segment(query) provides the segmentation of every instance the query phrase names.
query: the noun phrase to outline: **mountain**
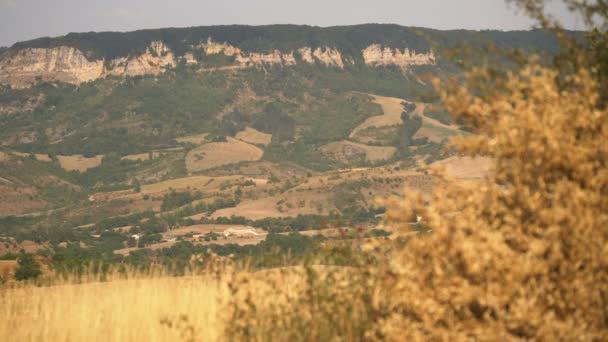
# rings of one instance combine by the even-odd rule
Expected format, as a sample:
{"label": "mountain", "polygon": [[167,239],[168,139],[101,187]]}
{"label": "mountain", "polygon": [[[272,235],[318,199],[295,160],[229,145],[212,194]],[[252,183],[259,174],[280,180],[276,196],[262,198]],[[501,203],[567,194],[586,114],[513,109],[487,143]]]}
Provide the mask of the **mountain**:
{"label": "mountain", "polygon": [[501,48],[518,48],[526,50],[555,50],[557,46],[548,33],[540,30],[526,32],[474,31],[440,31],[418,28],[409,28],[392,25],[365,25],[327,28],[287,25],[253,27],[243,26],[226,26],[149,30],[124,33],[73,33],[57,38],[42,38],[16,44],[5,52],[0,60],[0,82],[15,87],[24,87],[40,81],[58,81],[75,84],[96,80],[112,75],[131,76],[157,74],[181,64],[203,67],[216,67],[220,66],[238,68],[270,66],[292,66],[300,63],[315,64],[342,69],[360,64],[371,66],[395,66],[404,71],[408,70],[411,66],[434,65],[436,60],[432,47],[450,48],[462,43],[491,43]]}
{"label": "mountain", "polygon": [[451,119],[439,104],[429,82],[430,77],[457,78],[462,69],[449,57],[452,49],[467,47],[483,52],[469,61],[477,63],[504,57],[493,51],[517,49],[524,53],[555,54],[560,47],[547,31],[447,31],[372,24],[329,28],[287,25],[177,28],[118,33],[76,33],[18,43],[0,52],[0,217],[0,237],[33,242],[39,248],[55,248],[68,242],[90,247],[86,253],[112,253],[126,246],[131,232],[140,232],[150,240],[141,246],[171,239],[166,231],[198,223],[237,224],[273,231],[316,229],[333,221],[356,226],[376,223],[383,209],[374,206],[375,196],[391,194],[405,186],[428,193],[434,179],[416,166],[418,161],[446,163],[461,171],[462,178],[483,177],[485,160],[458,161],[441,152],[449,136],[470,134],[467,129]]}

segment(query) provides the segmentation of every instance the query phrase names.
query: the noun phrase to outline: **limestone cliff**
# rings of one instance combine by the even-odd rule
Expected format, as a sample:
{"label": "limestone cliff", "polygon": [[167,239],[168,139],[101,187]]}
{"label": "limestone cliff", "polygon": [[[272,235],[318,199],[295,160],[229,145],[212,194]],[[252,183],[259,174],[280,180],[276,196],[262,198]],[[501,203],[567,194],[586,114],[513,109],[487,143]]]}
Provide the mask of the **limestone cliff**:
{"label": "limestone cliff", "polygon": [[407,48],[402,52],[398,49],[394,49],[387,47],[382,48],[382,46],[378,44],[373,44],[362,51],[365,64],[371,66],[388,66],[392,65],[397,66],[404,71],[408,70],[411,65],[430,65],[435,64],[436,59],[433,51],[426,53],[417,53],[414,51],[410,52]]}
{"label": "limestone cliff", "polygon": [[[201,54],[209,56],[222,54],[234,58],[232,67],[241,68],[272,66],[292,66],[298,63],[316,64],[343,69],[346,62],[354,65],[353,56],[344,57],[338,49],[326,46],[320,47],[302,47],[286,53],[275,49],[268,52],[244,52],[238,47],[225,43],[216,42],[209,38],[202,43],[192,46],[181,56],[177,56],[161,41],[153,41],[142,54],[108,60],[102,59],[92,59],[86,56],[84,52],[72,47],[64,46],[49,48],[26,48],[7,52],[0,56],[0,83],[18,87],[26,87],[40,81],[56,81],[77,84],[90,81],[110,75],[129,76],[159,74],[181,62],[190,65],[200,65],[205,68],[205,61],[194,57]],[[397,66],[405,72],[413,65],[435,65],[435,56],[433,52],[417,53],[406,48],[402,50],[373,44],[361,51],[365,64],[372,67]]]}
{"label": "limestone cliff", "polygon": [[158,74],[162,72],[168,67],[176,67],[176,62],[175,57],[165,44],[159,41],[156,41],[151,43],[144,53],[141,55],[130,58],[121,58],[112,60],[110,64],[111,66],[109,70],[105,70],[105,74],[110,74],[122,76],[134,76],[150,74]]}
{"label": "limestone cliff", "polygon": [[[130,76],[162,73],[168,67],[174,67],[176,63],[174,54],[168,49],[164,43],[156,41],[151,43],[143,54],[129,58],[125,57],[111,60],[108,64],[104,59],[90,60],[79,50],[71,47],[64,46],[52,48],[28,48],[5,54],[0,60],[0,83],[7,84],[17,88],[26,87],[39,81],[56,81],[75,84],[91,81],[109,75]],[[106,68],[109,63],[110,68]]]}
{"label": "limestone cliff", "polygon": [[335,66],[340,68],[344,68],[344,65],[341,53],[336,49],[326,47],[322,49],[317,47],[314,51],[309,47],[305,47],[297,49],[303,61],[310,64],[313,64],[317,61],[327,66]]}
{"label": "limestone cliff", "polygon": [[247,67],[267,65],[295,65],[296,61],[293,52],[287,53],[282,53],[277,50],[275,50],[269,53],[244,53],[238,48],[225,43],[218,43],[209,38],[206,43],[200,45],[201,47],[207,55],[223,54],[230,57],[235,57],[235,61],[242,67]]}
{"label": "limestone cliff", "polygon": [[104,71],[104,65],[103,60],[89,61],[82,52],[74,48],[64,46],[55,48],[32,48],[24,49],[5,55],[0,61],[0,83],[9,84],[15,87],[24,87],[34,83],[39,79],[45,81],[59,81],[69,83],[80,83],[90,81],[98,78],[102,76]]}

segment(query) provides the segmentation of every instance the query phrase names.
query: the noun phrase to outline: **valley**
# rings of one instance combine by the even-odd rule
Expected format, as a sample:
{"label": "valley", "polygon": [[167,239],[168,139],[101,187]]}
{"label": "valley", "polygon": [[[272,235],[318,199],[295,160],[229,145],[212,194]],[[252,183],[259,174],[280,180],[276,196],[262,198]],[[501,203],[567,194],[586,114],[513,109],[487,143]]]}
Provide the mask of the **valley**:
{"label": "valley", "polygon": [[[421,164],[448,168],[460,179],[474,181],[488,175],[485,158],[459,159],[447,145],[450,137],[470,135],[468,128],[453,121],[442,107],[428,79],[456,77],[461,72],[444,54],[461,43],[479,43],[475,32],[438,31],[386,25],[318,28],[282,25],[269,27],[208,27],[116,33],[75,34],[20,43],[0,53],[0,236],[3,254],[10,259],[22,248],[50,257],[51,263],[66,260],[142,263],[175,253],[182,248],[192,253],[207,248],[221,254],[251,255],[273,244],[317,244],[324,238],[382,235],[383,208],[376,199],[406,192],[419,192],[429,200],[436,178]],[[489,41],[525,51],[553,52],[554,43],[536,44],[543,31],[518,32],[482,32]],[[225,233],[235,229],[249,232]]]}

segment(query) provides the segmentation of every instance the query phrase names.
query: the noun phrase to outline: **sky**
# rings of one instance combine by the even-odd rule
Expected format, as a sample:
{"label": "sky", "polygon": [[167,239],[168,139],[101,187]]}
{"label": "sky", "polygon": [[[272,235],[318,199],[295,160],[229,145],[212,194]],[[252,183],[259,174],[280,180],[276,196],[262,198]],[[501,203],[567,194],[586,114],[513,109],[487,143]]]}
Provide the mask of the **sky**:
{"label": "sky", "polygon": [[[130,31],[138,29],[236,24],[260,25],[267,24],[304,24],[321,26],[348,25],[366,23],[387,23],[441,29],[488,29],[511,30],[530,29],[534,24],[511,5],[507,5],[504,0],[289,0],[0,0],[0,46],[9,46],[16,42],[47,36],[58,36],[73,32],[106,31]],[[582,21],[573,16],[561,5],[559,0],[553,0],[550,11],[569,28],[582,30]]]}

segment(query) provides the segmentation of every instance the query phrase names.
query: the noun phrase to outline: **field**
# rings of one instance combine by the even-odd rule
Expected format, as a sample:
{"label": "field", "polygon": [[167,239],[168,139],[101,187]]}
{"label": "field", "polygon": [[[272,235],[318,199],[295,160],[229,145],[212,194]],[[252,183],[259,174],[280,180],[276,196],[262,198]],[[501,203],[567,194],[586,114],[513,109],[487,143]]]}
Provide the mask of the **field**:
{"label": "field", "polygon": [[64,156],[58,155],[57,157],[60,163],[61,167],[67,171],[76,171],[83,172],[89,169],[97,167],[102,164],[103,155],[98,155],[94,157],[88,158],[81,155]]}
{"label": "field", "polygon": [[[49,156],[48,154],[34,154],[34,158],[35,156],[36,160],[46,162],[51,162],[52,160]],[[27,153],[13,152],[13,154],[14,154],[21,157],[27,157],[31,155]]]}
{"label": "field", "polygon": [[459,179],[466,180],[479,179],[488,176],[492,171],[493,160],[486,157],[453,157],[432,164],[430,168],[443,169],[451,176]]}
{"label": "field", "polygon": [[255,146],[233,138],[228,138],[227,142],[222,142],[208,143],[190,151],[186,157],[186,166],[189,173],[206,170],[220,166],[247,161],[253,161],[260,160],[264,154],[263,150]]}
{"label": "field", "polygon": [[[152,277],[147,279],[116,280],[102,283],[70,284],[48,287],[27,287],[15,289],[0,289],[0,316],[0,334],[4,341],[166,341],[187,340],[195,335],[197,340],[210,341],[217,340],[222,330],[221,312],[218,308],[218,300],[225,289],[209,279],[198,277],[171,278],[167,277]],[[192,324],[195,328],[191,333],[188,329]]]}
{"label": "field", "polygon": [[384,113],[383,115],[371,117],[355,128],[350,135],[351,140],[352,139],[356,138],[359,132],[372,127],[381,127],[398,125],[402,124],[401,115],[404,109],[402,104],[405,100],[397,98],[387,97],[372,95],[376,103],[380,104]]}
{"label": "field", "polygon": [[354,159],[358,159],[362,156],[365,161],[372,161],[372,162],[384,160],[389,160],[396,153],[397,149],[394,147],[372,146],[346,141],[341,141],[322,146],[321,150],[329,156],[343,162],[348,162]]}
{"label": "field", "polygon": [[252,128],[248,127],[246,129],[238,133],[235,138],[251,144],[260,145],[269,145],[273,136],[270,134],[263,133]]}

